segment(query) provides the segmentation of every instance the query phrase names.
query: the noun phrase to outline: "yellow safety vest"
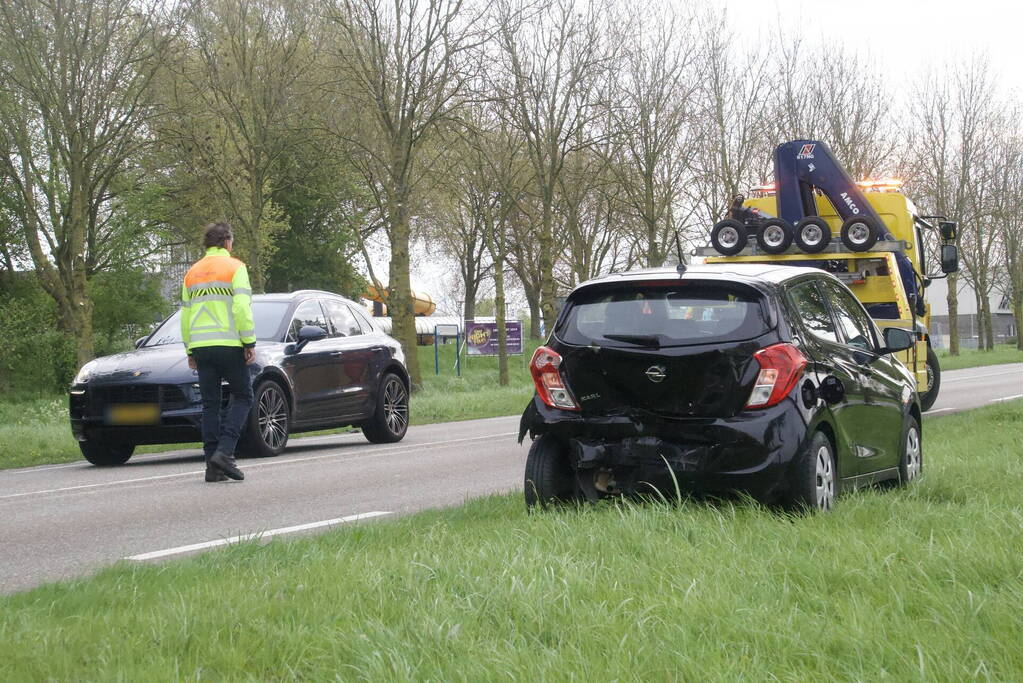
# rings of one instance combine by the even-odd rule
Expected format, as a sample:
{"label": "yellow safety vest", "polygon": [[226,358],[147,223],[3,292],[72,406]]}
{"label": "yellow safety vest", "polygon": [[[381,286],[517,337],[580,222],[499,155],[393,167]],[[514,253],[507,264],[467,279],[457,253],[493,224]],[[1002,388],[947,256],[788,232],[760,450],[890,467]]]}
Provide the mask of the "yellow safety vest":
{"label": "yellow safety vest", "polygon": [[242,261],[232,257],[225,248],[209,247],[205,257],[192,266],[185,277],[182,293],[181,334],[188,353],[199,347],[215,346],[248,347],[254,346],[256,341],[251,305],[251,288],[246,267]]}

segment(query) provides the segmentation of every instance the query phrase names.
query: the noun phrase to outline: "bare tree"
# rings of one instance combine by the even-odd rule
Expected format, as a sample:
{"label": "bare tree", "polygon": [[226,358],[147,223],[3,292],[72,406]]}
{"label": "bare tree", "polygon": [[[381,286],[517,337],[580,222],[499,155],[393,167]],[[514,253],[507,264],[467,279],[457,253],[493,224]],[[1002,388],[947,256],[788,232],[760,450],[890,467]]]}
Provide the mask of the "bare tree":
{"label": "bare tree", "polygon": [[997,147],[991,158],[991,163],[994,173],[992,180],[992,221],[996,230],[995,238],[999,241],[1003,269],[1002,288],[1010,298],[1016,329],[1016,344],[1018,349],[1023,350],[1023,333],[1019,330],[1023,322],[1023,214],[1019,211],[1023,203],[1023,136],[1019,133],[1023,126],[1023,109],[1018,102],[1005,112],[1003,120],[998,130]]}
{"label": "bare tree", "polygon": [[643,229],[641,237],[642,261],[647,267],[661,266],[671,249],[676,225],[673,219],[689,172],[690,159],[697,143],[691,123],[694,117],[697,83],[694,69],[697,46],[694,18],[656,4],[648,6],[629,41],[631,48],[611,79],[611,92],[608,98],[608,134],[614,143],[606,148],[610,151],[609,166],[621,191],[621,200],[640,219]]}
{"label": "bare tree", "polygon": [[[909,145],[909,185],[914,195],[937,213],[959,221],[962,259],[965,269],[964,275],[973,285],[978,298],[978,315],[990,316],[988,300],[993,283],[989,275],[993,257],[989,198],[984,158],[991,153],[994,104],[992,93],[995,89],[985,60],[976,57],[968,64],[955,68],[952,73],[930,74],[913,95],[916,106],[910,108],[913,126]],[[954,355],[959,353],[958,308],[958,273],[948,277],[947,299],[950,330],[950,351]]]}
{"label": "bare tree", "polygon": [[534,192],[539,210],[536,227],[540,304],[543,316],[549,327],[555,319],[555,264],[560,248],[555,239],[556,201],[559,181],[569,154],[591,144],[589,123],[599,112],[594,105],[595,85],[617,49],[613,5],[607,1],[592,2],[582,6],[570,0],[552,0],[536,12],[525,13],[519,0],[503,0],[499,5],[501,58],[499,63],[506,77],[495,79],[500,99],[506,104],[500,111],[525,138],[525,148],[533,169]]}
{"label": "bare tree", "polygon": [[350,110],[342,125],[333,131],[353,148],[353,156],[370,186],[374,187],[390,245],[388,304],[395,335],[406,349],[409,371],[415,386],[421,383],[411,296],[409,247],[411,237],[410,210],[421,169],[431,163],[426,145],[429,137],[471,97],[467,53],[477,48],[483,39],[481,16],[473,5],[462,0],[394,0],[391,4],[378,0],[332,0],[327,17],[338,30],[336,48],[339,70],[337,82],[345,89],[338,93]]}
{"label": "bare tree", "polygon": [[744,54],[736,52],[726,14],[703,15],[698,26],[704,40],[699,44],[697,70],[700,86],[698,96],[703,105],[694,124],[698,141],[693,159],[693,177],[686,187],[689,201],[706,227],[721,218],[731,198],[761,181],[770,165],[769,160],[771,142],[764,132],[768,130],[771,80],[767,60],[762,52],[752,50]]}
{"label": "bare tree", "polygon": [[14,207],[39,282],[58,305],[60,330],[75,337],[79,364],[93,357],[92,306],[87,282],[101,259],[109,237],[103,230],[113,184],[130,158],[146,144],[145,126],[154,114],[148,90],[172,29],[161,23],[167,3],[123,0],[62,1],[54,0],[8,0],[0,4],[0,146],[3,166],[17,189]]}
{"label": "bare tree", "polygon": [[776,142],[798,139],[820,139],[827,142],[854,178],[864,178],[888,170],[894,160],[898,139],[891,93],[879,68],[862,55],[822,42],[807,46],[801,38],[790,39],[780,33],[774,37],[781,51],[776,66],[776,98],[773,115]]}

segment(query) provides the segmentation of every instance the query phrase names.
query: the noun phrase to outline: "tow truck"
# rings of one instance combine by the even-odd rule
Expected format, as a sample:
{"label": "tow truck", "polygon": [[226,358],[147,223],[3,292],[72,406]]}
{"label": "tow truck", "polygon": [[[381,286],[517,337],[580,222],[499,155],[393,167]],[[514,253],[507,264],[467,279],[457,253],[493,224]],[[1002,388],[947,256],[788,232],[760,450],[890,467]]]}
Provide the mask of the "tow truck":
{"label": "tow truck", "polygon": [[[931,281],[958,271],[957,224],[943,216],[921,216],[913,202],[902,193],[900,179],[853,181],[825,143],[813,140],[794,140],[777,146],[774,156],[774,182],[753,188],[750,197],[735,196],[728,217],[713,225],[710,236],[711,246],[697,248],[694,253],[709,262],[781,263],[821,268],[840,278],[863,304],[879,328],[900,327],[914,333],[917,343],[896,356],[915,374],[922,410],[932,407],[940,389],[940,366],[930,338],[930,309],[925,293]],[[929,272],[935,250],[940,256],[940,274]]]}

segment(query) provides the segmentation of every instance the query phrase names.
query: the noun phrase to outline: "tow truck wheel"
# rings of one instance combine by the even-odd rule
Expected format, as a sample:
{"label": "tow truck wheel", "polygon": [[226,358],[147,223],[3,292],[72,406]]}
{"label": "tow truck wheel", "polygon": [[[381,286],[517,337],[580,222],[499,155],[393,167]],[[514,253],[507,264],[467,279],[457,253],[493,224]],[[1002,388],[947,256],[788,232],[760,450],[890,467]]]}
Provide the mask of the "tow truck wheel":
{"label": "tow truck wheel", "polygon": [[831,229],[825,220],[819,217],[805,217],[796,224],[794,239],[799,249],[806,253],[818,253],[826,249],[831,240]]}
{"label": "tow truck wheel", "polygon": [[726,219],[714,224],[711,234],[711,243],[715,250],[722,255],[729,256],[738,254],[746,247],[748,239],[745,226],[739,221],[732,219]]}
{"label": "tow truck wheel", "polygon": [[857,252],[867,251],[877,243],[879,235],[879,231],[873,220],[866,216],[852,216],[844,221],[841,230],[841,239],[844,245],[852,251]]}
{"label": "tow truck wheel", "polygon": [[935,352],[928,346],[926,364],[927,374],[927,386],[925,391],[918,393],[922,411],[927,411],[933,406],[937,398],[939,392],[941,380],[939,360]]}
{"label": "tow truck wheel", "polygon": [[780,218],[769,218],[762,223],[757,234],[757,241],[762,250],[771,254],[781,254],[791,246],[794,235],[794,229],[788,222]]}

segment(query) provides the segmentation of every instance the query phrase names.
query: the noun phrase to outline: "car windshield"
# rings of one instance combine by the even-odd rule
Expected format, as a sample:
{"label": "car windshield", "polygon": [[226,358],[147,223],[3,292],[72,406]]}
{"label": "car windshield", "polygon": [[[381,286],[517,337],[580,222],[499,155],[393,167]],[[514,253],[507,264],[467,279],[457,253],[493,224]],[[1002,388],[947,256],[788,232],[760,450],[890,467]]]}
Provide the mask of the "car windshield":
{"label": "car windshield", "polygon": [[[289,301],[253,301],[252,308],[257,339],[279,341],[278,332],[281,326],[282,320],[289,307]],[[180,309],[166,320],[162,324],[145,343],[145,347],[150,347],[171,344],[182,343],[180,331]]]}
{"label": "car windshield", "polygon": [[750,339],[764,333],[769,327],[759,294],[748,288],[727,283],[713,284],[685,282],[665,285],[633,286],[597,289],[570,300],[570,309],[555,331],[559,339],[570,344],[625,348],[641,347],[654,348]]}

